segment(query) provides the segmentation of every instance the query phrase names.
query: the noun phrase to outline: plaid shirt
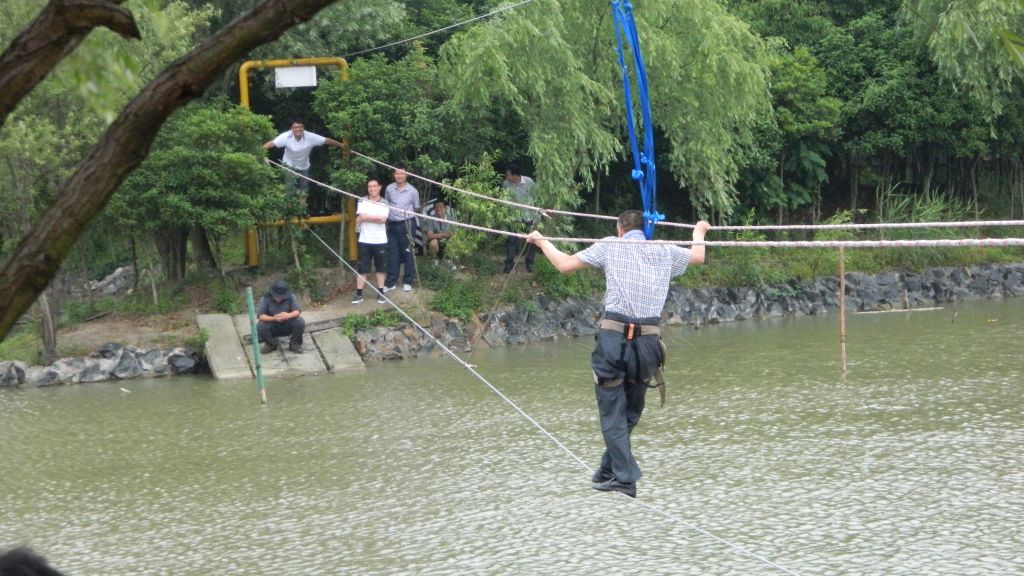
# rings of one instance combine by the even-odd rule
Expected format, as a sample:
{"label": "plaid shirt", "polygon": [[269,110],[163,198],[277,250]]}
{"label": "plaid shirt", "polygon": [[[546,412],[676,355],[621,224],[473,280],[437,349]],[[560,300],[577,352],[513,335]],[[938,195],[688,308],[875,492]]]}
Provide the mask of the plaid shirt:
{"label": "plaid shirt", "polygon": [[[581,261],[594,268],[603,270],[606,277],[605,311],[620,314],[632,319],[660,318],[667,296],[671,279],[684,273],[690,261],[690,250],[676,246],[661,244],[644,244],[632,242],[622,242],[616,237],[608,237],[575,254]],[[641,230],[632,230],[623,235],[623,240],[645,240]]]}
{"label": "plaid shirt", "polygon": [[416,218],[407,212],[401,212],[399,210],[404,210],[411,212],[417,212],[420,206],[419,194],[416,188],[412,185],[407,183],[401,190],[394,181],[385,188],[384,198],[389,206],[399,209],[390,211],[388,217],[389,222],[397,222],[404,221],[409,218]]}

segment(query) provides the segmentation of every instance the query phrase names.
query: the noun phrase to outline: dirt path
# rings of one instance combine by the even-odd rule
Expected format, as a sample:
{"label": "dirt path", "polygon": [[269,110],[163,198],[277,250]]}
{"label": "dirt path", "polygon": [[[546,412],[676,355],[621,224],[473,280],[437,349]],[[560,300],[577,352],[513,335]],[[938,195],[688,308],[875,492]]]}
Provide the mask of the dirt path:
{"label": "dirt path", "polygon": [[59,333],[58,338],[58,346],[63,356],[83,356],[95,351],[106,343],[113,342],[142,349],[160,348],[164,349],[185,345],[188,340],[199,333],[194,321],[186,311],[172,314],[135,317],[121,317],[112,315],[76,325]]}

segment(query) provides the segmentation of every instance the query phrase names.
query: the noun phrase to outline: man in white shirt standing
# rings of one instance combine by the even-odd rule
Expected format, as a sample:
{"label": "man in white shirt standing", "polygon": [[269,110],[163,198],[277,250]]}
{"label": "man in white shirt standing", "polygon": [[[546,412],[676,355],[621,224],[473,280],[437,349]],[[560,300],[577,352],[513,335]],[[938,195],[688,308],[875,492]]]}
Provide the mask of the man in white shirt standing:
{"label": "man in white shirt standing", "polygon": [[[314,147],[326,144],[341,149],[343,145],[338,141],[305,130],[302,121],[295,120],[291,125],[290,130],[282,133],[272,140],[265,143],[263,147],[268,150],[274,148],[285,148],[282,163],[299,174],[308,178],[310,165],[309,159],[311,151]],[[305,198],[308,191],[308,180],[285,172],[285,182],[286,192],[297,194],[297,202],[305,208]]]}
{"label": "man in white shirt standing", "polygon": [[352,304],[360,304],[363,300],[363,288],[372,263],[376,272],[376,285],[378,289],[377,302],[385,303],[383,295],[385,283],[385,269],[388,247],[386,228],[389,213],[389,209],[381,196],[381,186],[376,178],[367,181],[367,197],[359,200],[355,219],[358,232],[358,261],[356,291]]}

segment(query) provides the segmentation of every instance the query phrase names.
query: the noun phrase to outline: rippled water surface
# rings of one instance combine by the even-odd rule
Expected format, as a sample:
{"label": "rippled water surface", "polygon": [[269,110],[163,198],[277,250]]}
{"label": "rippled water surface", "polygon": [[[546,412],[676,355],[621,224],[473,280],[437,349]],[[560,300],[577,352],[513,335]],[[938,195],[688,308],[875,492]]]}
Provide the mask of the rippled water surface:
{"label": "rippled water surface", "polygon": [[365,375],[269,382],[269,406],[258,405],[255,384],[179,378],[0,392],[0,548],[27,543],[70,576],[110,574],[782,574],[786,573],[713,537],[719,538],[800,575],[1024,575],[1024,301],[970,303],[940,311],[851,316],[848,321],[849,374],[839,375],[838,316],[669,329],[669,403],[658,409],[655,394],[633,439],[643,472],[638,501],[589,489],[589,465],[597,462],[602,447],[587,365],[591,341],[585,338],[514,349],[478,351],[472,358],[480,373],[563,444],[562,448],[465,370],[443,357],[371,366]]}

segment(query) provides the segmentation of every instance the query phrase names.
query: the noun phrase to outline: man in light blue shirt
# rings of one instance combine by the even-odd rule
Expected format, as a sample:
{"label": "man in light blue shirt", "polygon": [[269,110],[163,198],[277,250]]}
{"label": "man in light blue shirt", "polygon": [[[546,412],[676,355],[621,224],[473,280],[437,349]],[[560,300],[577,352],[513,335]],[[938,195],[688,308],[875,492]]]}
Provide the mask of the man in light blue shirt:
{"label": "man in light blue shirt", "polygon": [[407,172],[401,168],[396,168],[393,173],[394,181],[385,188],[385,201],[391,209],[388,216],[387,228],[388,250],[388,263],[384,291],[385,293],[395,289],[404,265],[403,291],[410,292],[416,275],[415,260],[411,247],[411,240],[416,222],[414,214],[420,209],[419,191],[407,181]]}

